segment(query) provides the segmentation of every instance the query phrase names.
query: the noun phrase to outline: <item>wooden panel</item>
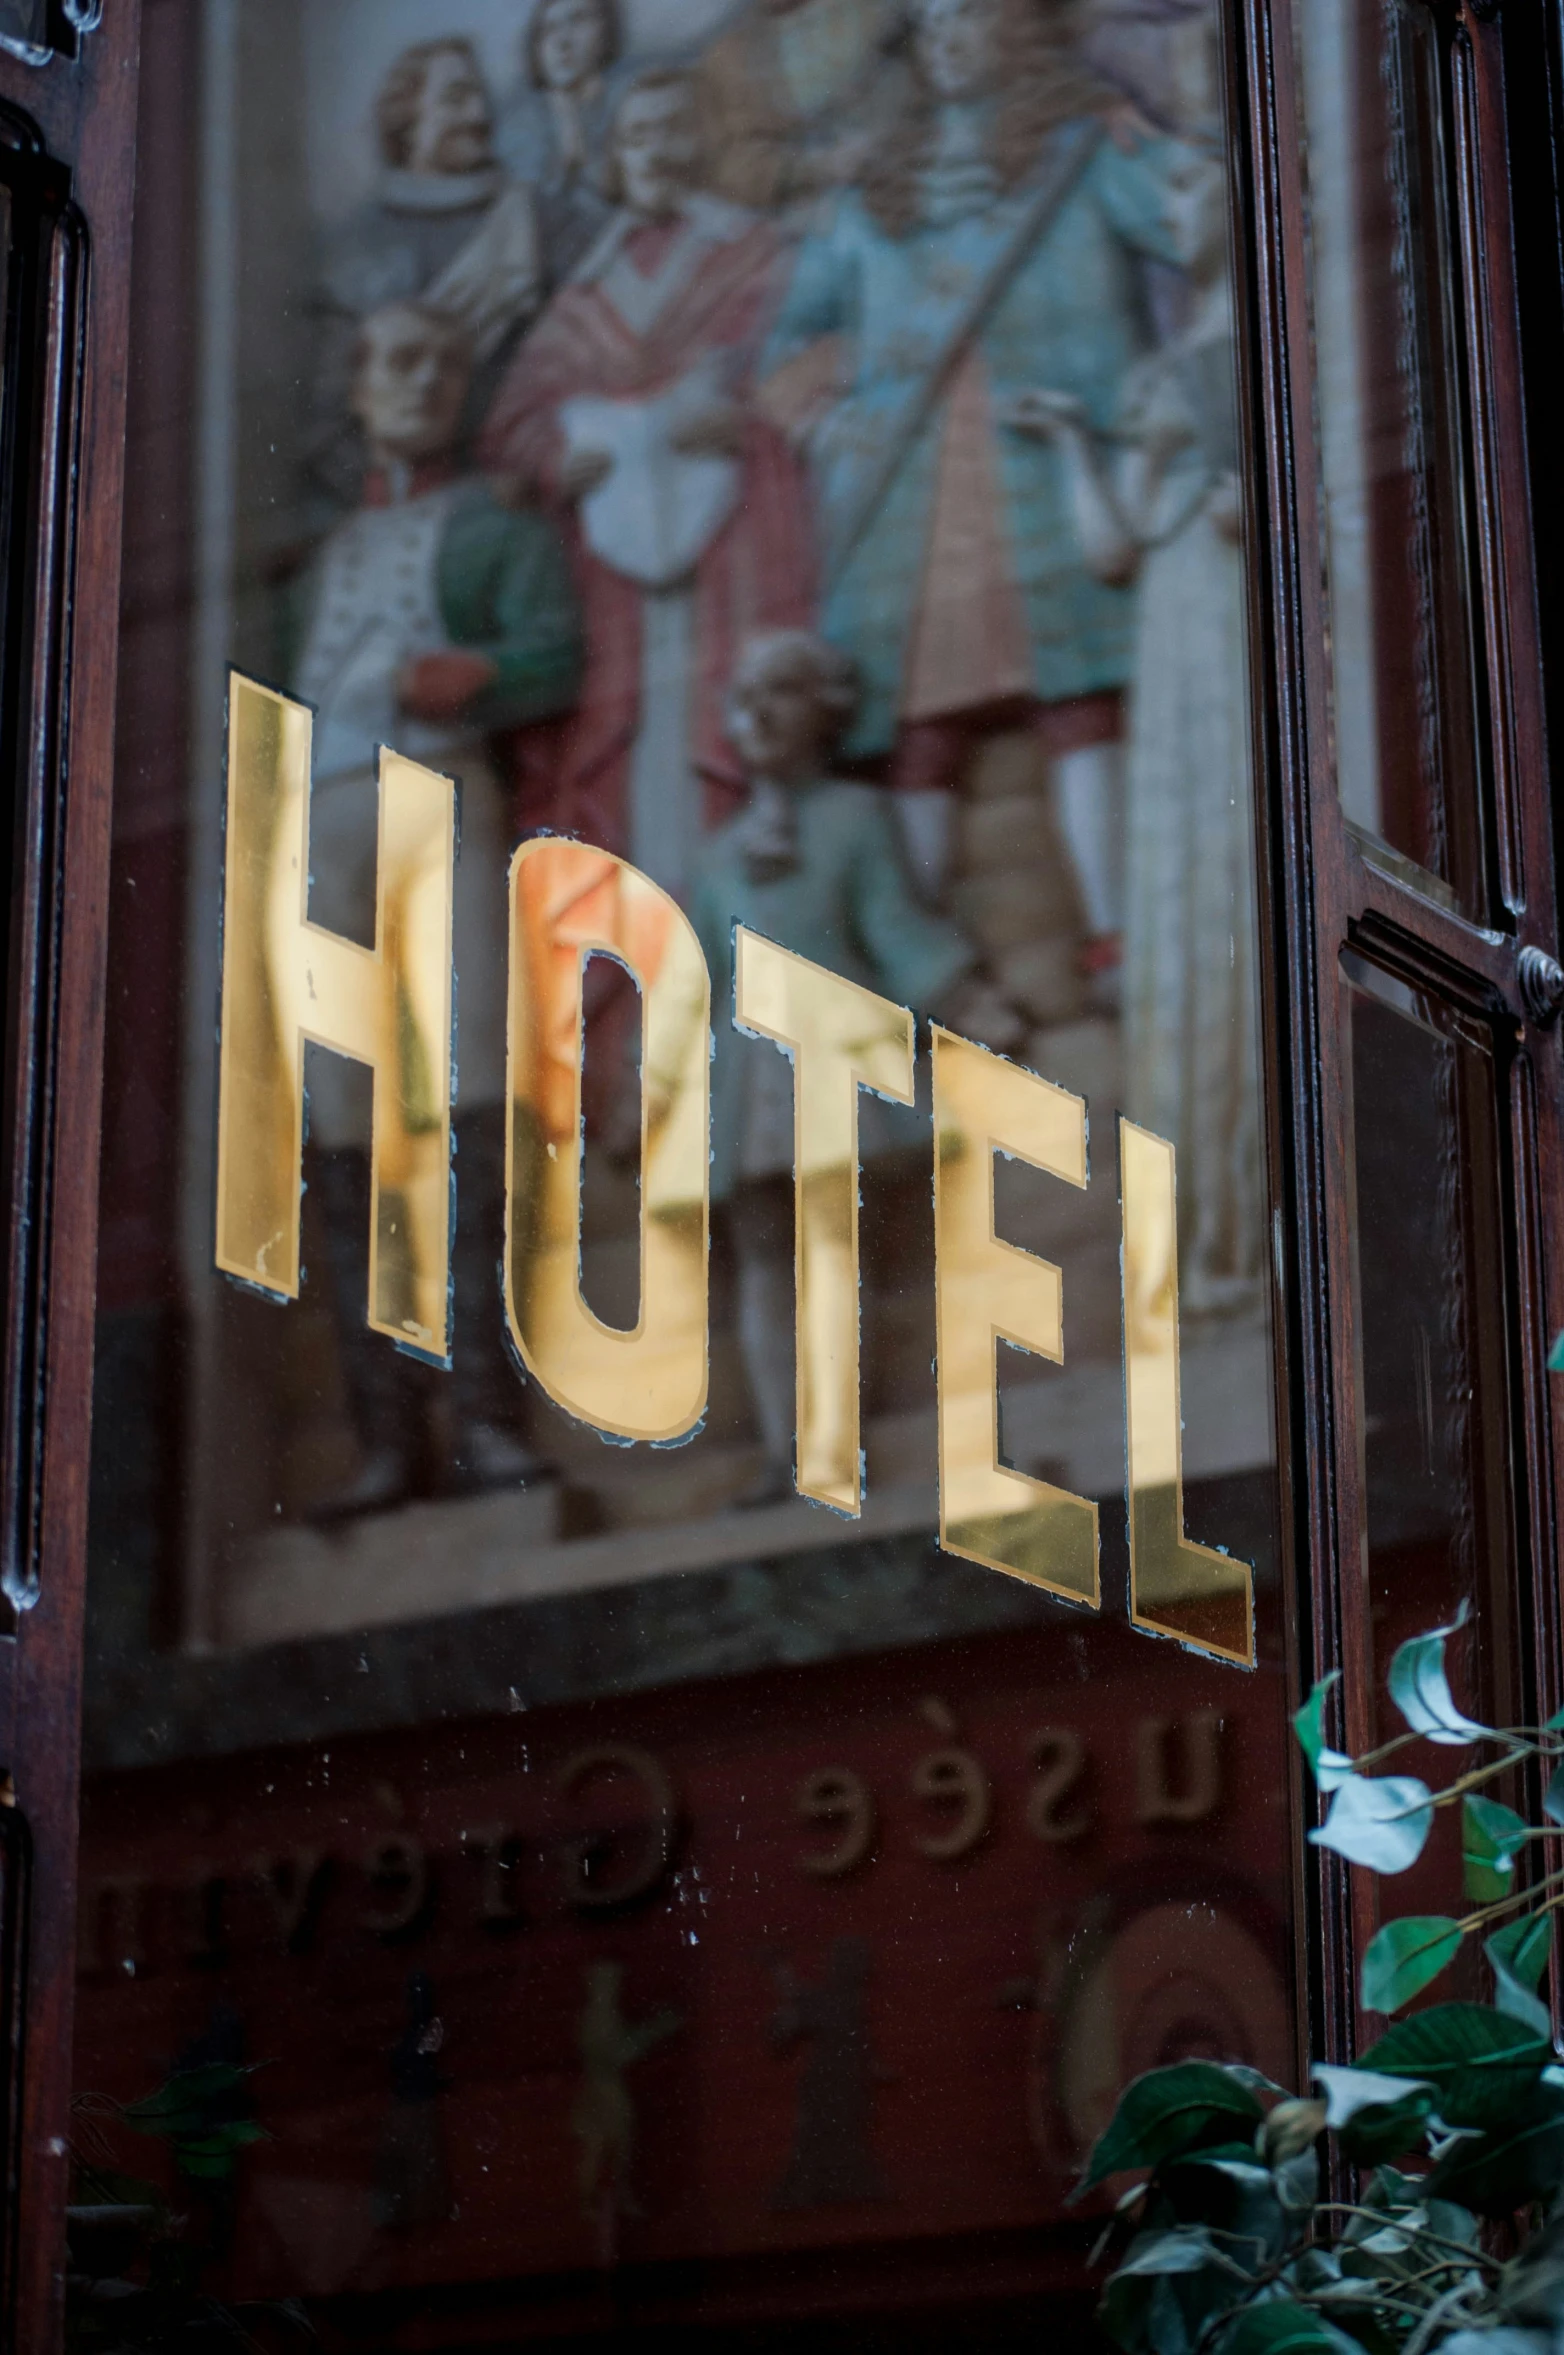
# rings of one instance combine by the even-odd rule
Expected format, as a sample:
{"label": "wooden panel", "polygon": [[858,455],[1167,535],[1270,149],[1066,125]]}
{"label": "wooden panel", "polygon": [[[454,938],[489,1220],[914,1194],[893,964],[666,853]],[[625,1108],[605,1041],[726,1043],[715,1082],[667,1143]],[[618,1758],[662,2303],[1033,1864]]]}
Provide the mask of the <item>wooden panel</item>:
{"label": "wooden panel", "polygon": [[[1473,7],[1450,27],[1445,144],[1450,157],[1472,550],[1468,597],[1484,667],[1486,740],[1476,765],[1486,781],[1492,929],[1468,922],[1392,874],[1346,824],[1336,792],[1323,524],[1307,259],[1306,179],[1295,21],[1304,0],[1248,0],[1235,23],[1234,76],[1249,108],[1250,442],[1253,459],[1254,632],[1263,654],[1255,688],[1270,885],[1267,1017],[1279,1277],[1287,1299],[1277,1321],[1279,1384],[1290,1381],[1291,1520],[1304,1655],[1299,1680],[1344,1665],[1348,1742],[1368,1741],[1375,1670],[1363,1561],[1365,1505],[1353,1256],[1374,1240],[1356,1232],[1351,1188],[1352,1104],[1341,952],[1351,944],[1413,988],[1483,1024],[1508,1091],[1503,1203],[1513,1540],[1524,1656],[1512,1666],[1552,1705],[1559,1669],[1557,1385],[1543,1371],[1548,1338],[1561,1324],[1564,1071],[1556,1040],[1524,987],[1523,952],[1559,955],[1532,502],[1540,455],[1527,445],[1526,381],[1545,382],[1559,337],[1557,211],[1541,96],[1529,95],[1523,130],[1510,121],[1513,90],[1545,93],[1554,67],[1545,26]],[[1314,1851],[1308,1864],[1316,2048],[1350,2059],[1356,2028],[1354,1949],[1372,1924],[1338,1864]],[[1523,300],[1516,253],[1530,262]]]}
{"label": "wooden panel", "polygon": [[53,835],[52,871],[38,876],[49,932],[40,942],[48,978],[32,1027],[11,1042],[19,1083],[37,1113],[41,1192],[33,1211],[38,1264],[30,1273],[46,1356],[25,1460],[13,1476],[36,1493],[32,1541],[38,1598],[4,1648],[0,1757],[11,1769],[34,1858],[25,1984],[14,2344],[29,2351],[55,2342],[62,2298],[72,1990],[80,1640],[90,1421],[102,1013],[138,25],[135,0],[117,0],[75,64],[59,60],[39,70],[0,55],[0,99],[33,122],[46,152],[69,170],[72,209],[56,251],[50,311],[62,408],[56,472],[39,484],[51,501],[35,537],[34,565],[46,590],[29,619],[37,662],[33,708],[25,715],[36,810]]}

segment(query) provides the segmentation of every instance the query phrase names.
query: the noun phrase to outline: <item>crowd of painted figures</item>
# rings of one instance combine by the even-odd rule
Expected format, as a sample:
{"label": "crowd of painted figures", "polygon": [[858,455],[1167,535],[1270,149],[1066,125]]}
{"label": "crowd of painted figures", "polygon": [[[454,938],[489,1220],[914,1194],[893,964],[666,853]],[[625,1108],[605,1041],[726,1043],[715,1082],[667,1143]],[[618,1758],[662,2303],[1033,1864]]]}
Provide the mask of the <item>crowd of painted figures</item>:
{"label": "crowd of painted figures", "polygon": [[[384,742],[461,778],[457,1290],[489,1300],[503,1154],[506,861],[514,840],[547,827],[622,854],[704,919],[720,949],[734,918],[1001,1051],[1033,1059],[1038,1028],[1090,1015],[1121,1028],[1123,1108],[1178,1147],[1184,1311],[1244,1314],[1257,1299],[1261,1257],[1250,821],[1227,231],[1214,25],[1202,0],[747,0],[699,48],[634,55],[611,0],[542,0],[517,14],[517,94],[500,100],[454,21],[394,60],[375,101],[376,193],[323,238],[306,466],[332,521],[290,600],[289,686],[315,707],[314,919],[351,930],[373,910],[375,747]],[[715,1187],[732,1223],[757,1420],[777,1467],[790,1456],[791,1398],[773,1376],[791,1266],[766,1207],[792,1163],[785,1065],[757,1054],[720,1098]],[[492,1315],[457,1332],[457,1418],[479,1477],[521,1477],[526,1454],[494,1401],[510,1378]],[[342,1334],[356,1420],[375,1439],[353,1501],[385,1502],[397,1480],[395,1360],[361,1328],[361,1277]],[[328,1073],[312,1085],[311,1133],[329,1230],[361,1238],[367,1195],[362,1141]]]}

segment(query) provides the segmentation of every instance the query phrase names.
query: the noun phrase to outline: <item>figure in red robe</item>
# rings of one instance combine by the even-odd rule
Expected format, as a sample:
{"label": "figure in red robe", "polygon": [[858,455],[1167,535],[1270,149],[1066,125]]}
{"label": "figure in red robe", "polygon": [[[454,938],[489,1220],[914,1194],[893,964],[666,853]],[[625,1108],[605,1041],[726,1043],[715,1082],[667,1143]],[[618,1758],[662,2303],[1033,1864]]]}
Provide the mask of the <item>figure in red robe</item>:
{"label": "figure in red robe", "polygon": [[747,401],[753,358],[779,294],[783,246],[773,226],[700,189],[701,130],[691,80],[679,71],[646,72],[626,88],[613,117],[609,169],[617,206],[601,237],[545,311],[502,384],[484,430],[481,460],[491,473],[566,510],[583,604],[588,655],[579,709],[552,747],[533,737],[520,748],[518,821],[527,833],[547,826],[619,853],[681,897],[698,839],[742,800],[742,778],[723,733],[723,697],[739,644],[758,627],[806,623],[813,607],[814,564],[808,496],[788,440]]}

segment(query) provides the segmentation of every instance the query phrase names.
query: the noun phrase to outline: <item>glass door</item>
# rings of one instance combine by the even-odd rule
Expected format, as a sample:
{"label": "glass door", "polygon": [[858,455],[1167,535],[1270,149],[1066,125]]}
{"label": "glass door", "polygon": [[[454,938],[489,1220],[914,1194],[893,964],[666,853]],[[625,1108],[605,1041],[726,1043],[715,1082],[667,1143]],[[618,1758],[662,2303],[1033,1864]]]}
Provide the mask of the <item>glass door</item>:
{"label": "glass door", "polygon": [[1415,4],[1040,11],[1028,0],[641,0],[148,2],[145,25],[105,1056],[75,2052],[77,2272],[155,2297],[170,2271],[270,2328],[290,2300],[343,2339],[628,2343],[671,2327],[756,2348],[804,2322],[840,2344],[1086,2332],[1096,2211],[1066,2200],[1122,2085],[1156,2063],[1204,2054],[1300,2085],[1312,2055],[1348,2056],[1357,1921],[1313,1850],[1288,1719],[1313,1675],[1340,1662],[1359,1744],[1389,1645],[1469,1596],[1473,1677],[1557,1699],[1545,1351],[1564,1306],[1555,1242],[1559,997],[1506,174],[1504,34]]}

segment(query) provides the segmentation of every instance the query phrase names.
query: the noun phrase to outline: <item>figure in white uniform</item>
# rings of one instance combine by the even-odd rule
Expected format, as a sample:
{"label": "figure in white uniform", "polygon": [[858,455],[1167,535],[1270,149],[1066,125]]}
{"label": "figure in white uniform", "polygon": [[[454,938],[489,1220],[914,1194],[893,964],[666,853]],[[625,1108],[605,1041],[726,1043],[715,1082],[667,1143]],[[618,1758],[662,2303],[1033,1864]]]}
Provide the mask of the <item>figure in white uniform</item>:
{"label": "figure in white uniform", "polygon": [[[488,734],[570,709],[577,691],[582,646],[578,611],[559,534],[536,510],[500,506],[481,478],[459,475],[452,460],[472,370],[470,342],[445,315],[408,302],[373,313],[358,335],[352,398],[372,455],[363,508],[328,535],[310,576],[291,688],[315,707],[310,918],[368,944],[374,931],[379,745],[387,744],[461,781],[461,828],[454,915],[457,998],[455,1334],[451,1407],[440,1475],[447,1486],[524,1478],[529,1460],[515,1430],[519,1383],[504,1357],[498,1271],[503,1210],[508,818]],[[329,1506],[363,1510],[403,1494],[426,1453],[418,1388],[386,1340],[365,1326],[362,1260],[369,1216],[363,1089],[342,1058],[313,1057],[309,1110],[313,1180],[323,1197],[338,1304],[343,1363],[363,1453],[359,1476]]]}

